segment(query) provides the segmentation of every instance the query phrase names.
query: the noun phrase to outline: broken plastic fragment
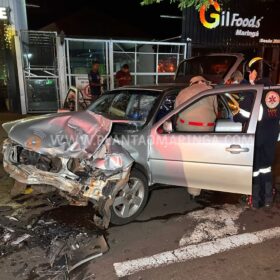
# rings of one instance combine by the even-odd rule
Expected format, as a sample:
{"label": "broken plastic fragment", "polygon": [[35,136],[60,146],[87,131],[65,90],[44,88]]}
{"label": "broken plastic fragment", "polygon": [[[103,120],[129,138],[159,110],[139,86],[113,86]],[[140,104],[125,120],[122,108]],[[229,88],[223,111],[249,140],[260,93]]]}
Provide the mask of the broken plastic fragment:
{"label": "broken plastic fragment", "polygon": [[25,234],[21,236],[14,241],[10,243],[12,244],[10,245],[14,246],[18,245],[22,242],[30,237],[32,235],[26,234]]}

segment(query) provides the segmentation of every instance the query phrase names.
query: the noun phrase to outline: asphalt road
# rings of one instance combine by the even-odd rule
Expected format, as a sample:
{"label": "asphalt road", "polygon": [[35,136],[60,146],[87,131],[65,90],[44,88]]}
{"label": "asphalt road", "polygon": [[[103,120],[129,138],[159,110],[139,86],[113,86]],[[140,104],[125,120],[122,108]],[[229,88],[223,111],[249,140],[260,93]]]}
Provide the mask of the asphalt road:
{"label": "asphalt road", "polygon": [[[134,222],[127,225],[110,227],[104,234],[110,248],[104,255],[80,267],[70,275],[70,280],[100,279],[104,280],[121,279],[169,279],[227,280],[246,279],[280,279],[280,240],[278,236],[263,240],[256,244],[250,244],[252,236],[244,234],[264,231],[268,229],[267,234],[280,227],[280,206],[278,196],[272,209],[251,210],[239,203],[240,196],[229,194],[213,192],[204,192],[201,198],[197,201],[191,201],[185,188],[178,188],[160,187],[151,192],[148,204],[141,216]],[[46,268],[42,274],[47,252],[39,246],[34,246],[27,242],[20,247],[0,258],[1,279],[61,279],[46,274]],[[87,208],[67,207],[61,207],[58,215],[54,216],[58,224],[67,224],[68,228],[82,232],[85,226],[92,223],[91,216],[86,213]],[[6,176],[0,164],[0,209],[7,204],[17,210],[16,215],[22,211],[31,211],[28,200],[23,204],[14,201],[9,194],[13,181]],[[178,257],[173,263],[168,263],[168,259],[164,259],[163,253],[170,252],[179,248],[189,248],[194,245],[191,256],[187,260],[183,260]],[[218,253],[210,254],[217,249],[219,240],[234,237],[238,240],[242,240],[247,235],[245,244],[234,249],[231,243],[224,252],[222,247]],[[278,171],[280,155],[279,148],[277,152],[279,156],[274,168]],[[0,211],[0,218],[6,216],[5,211]],[[38,237],[43,241],[47,237],[42,235]],[[144,263],[143,258],[148,258],[148,265]],[[207,246],[203,246],[207,242],[214,242]],[[131,266],[130,260],[134,260],[134,266]],[[5,137],[1,132],[0,137]]]}
{"label": "asphalt road", "polygon": [[[150,201],[143,214],[136,222],[120,227],[113,227],[109,229],[107,238],[111,250],[96,261],[89,264],[84,270],[73,277],[73,279],[83,279],[93,273],[97,279],[118,279],[113,264],[138,259],[141,263],[141,258],[150,256],[178,248],[183,235],[190,244],[200,244],[206,241],[213,240],[223,237],[259,231],[280,226],[280,205],[276,204],[272,209],[255,211],[244,207],[237,203],[235,196],[213,193],[207,194],[208,198],[196,203],[189,200],[184,189],[177,188],[173,189],[156,190],[152,193]],[[249,245],[207,257],[193,259],[189,261],[163,265],[158,268],[146,269],[134,274],[122,277],[122,279],[183,279],[270,279],[280,279],[279,249],[280,239],[273,239],[257,245]],[[223,221],[224,212],[220,217],[218,212],[224,210],[228,213]],[[233,220],[232,227],[227,226]],[[216,222],[212,215],[217,216]],[[218,195],[220,202],[216,200]],[[214,210],[218,213],[210,213]]]}

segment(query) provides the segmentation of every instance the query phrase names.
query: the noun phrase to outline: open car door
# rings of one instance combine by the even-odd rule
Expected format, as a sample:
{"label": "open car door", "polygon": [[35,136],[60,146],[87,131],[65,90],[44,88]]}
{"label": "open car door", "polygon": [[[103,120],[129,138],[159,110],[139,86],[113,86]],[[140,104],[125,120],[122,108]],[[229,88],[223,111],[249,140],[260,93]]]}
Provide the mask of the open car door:
{"label": "open car door", "polygon": [[[225,87],[218,89],[213,89],[203,92],[189,100],[163,118],[152,127],[151,132],[151,136],[149,158],[149,164],[152,176],[153,183],[157,183],[184,186],[199,189],[204,189],[236,193],[251,194],[252,190],[253,161],[254,151],[255,134],[263,89],[262,85],[254,86],[249,86],[229,87]],[[217,115],[217,119],[212,131],[203,132],[193,131],[177,131],[176,126],[176,121],[180,112],[191,109],[199,101],[212,95],[218,97],[219,107],[219,111]],[[255,94],[255,101],[252,105],[250,120],[244,124],[233,122],[233,115],[230,107],[225,101],[229,94],[236,94],[248,92]],[[173,127],[172,131],[164,133],[164,124],[173,122]]]}

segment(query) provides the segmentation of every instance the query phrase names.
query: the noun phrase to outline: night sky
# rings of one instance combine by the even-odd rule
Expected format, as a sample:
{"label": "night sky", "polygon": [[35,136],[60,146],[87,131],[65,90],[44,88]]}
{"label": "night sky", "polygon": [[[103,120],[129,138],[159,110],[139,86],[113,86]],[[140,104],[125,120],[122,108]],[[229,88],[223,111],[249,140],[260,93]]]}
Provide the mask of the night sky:
{"label": "night sky", "polygon": [[[162,19],[159,15],[164,14],[181,16],[181,12],[176,5],[172,4],[167,0],[160,4],[156,4],[144,7],[140,5],[140,0],[118,0],[113,1],[95,0],[80,0],[75,3],[65,0],[26,0],[26,3],[40,5],[40,8],[27,8],[29,30],[37,30],[53,22],[63,22],[64,26],[69,27],[67,35],[78,35],[80,29],[80,35],[91,35],[93,36],[102,34],[102,29],[104,26],[104,36],[114,36],[119,33],[115,26],[105,26],[110,24],[108,19],[113,19],[122,23],[121,28],[126,30],[125,26],[129,27],[127,31],[123,30],[118,34],[130,36],[134,32],[130,30],[135,30],[135,37],[143,37],[159,39],[167,38],[177,36],[181,34],[181,19]],[[98,26],[99,32],[95,33],[96,25]],[[111,32],[113,34],[107,34]]]}

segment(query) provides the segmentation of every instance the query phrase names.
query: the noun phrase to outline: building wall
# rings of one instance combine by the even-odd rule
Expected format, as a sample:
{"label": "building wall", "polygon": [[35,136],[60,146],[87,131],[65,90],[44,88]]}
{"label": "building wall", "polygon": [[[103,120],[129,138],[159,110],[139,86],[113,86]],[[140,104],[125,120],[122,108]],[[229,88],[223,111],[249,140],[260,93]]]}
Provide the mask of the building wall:
{"label": "building wall", "polygon": [[27,30],[27,26],[26,5],[25,0],[0,0],[0,7],[5,8],[7,13],[8,19],[6,20],[0,20],[0,89],[0,107],[1,111],[9,110],[15,112],[21,112],[19,88],[18,85],[17,65],[13,34],[23,29]]}
{"label": "building wall", "polygon": [[[247,59],[252,58],[252,56],[262,56],[273,68],[271,78],[274,83],[279,83],[280,63],[279,53],[280,45],[280,35],[278,26],[280,5],[280,0],[265,1],[255,0],[256,4],[252,5],[252,0],[237,0],[233,1],[215,0],[213,3],[219,4],[221,10],[217,11],[213,5],[204,13],[205,19],[200,16],[200,12],[191,7],[183,11],[182,32],[182,41],[192,40],[192,55],[204,54],[211,52],[240,52],[244,54]],[[212,25],[216,20],[210,17],[211,12],[218,16],[217,25]]]}
{"label": "building wall", "polygon": [[[246,46],[259,45],[265,42],[272,41],[270,44],[278,44],[280,40],[279,36],[278,21],[280,5],[280,0],[274,0],[267,2],[255,0],[256,5],[252,5],[252,0],[238,0],[232,1],[217,0],[213,1],[217,6],[211,5],[207,11],[202,10],[198,11],[194,8],[188,8],[183,11],[183,24],[182,28],[183,32],[182,36],[184,39],[191,38],[194,43],[198,43],[210,45],[235,45]],[[215,19],[211,17],[211,13],[214,13]],[[274,43],[272,40],[276,39]]]}
{"label": "building wall", "polygon": [[17,31],[18,30],[24,29],[24,30],[28,29],[27,21],[26,8],[26,1],[24,0],[0,0],[0,7],[3,7],[10,8],[10,17],[9,19],[11,25],[12,23],[15,27]]}

